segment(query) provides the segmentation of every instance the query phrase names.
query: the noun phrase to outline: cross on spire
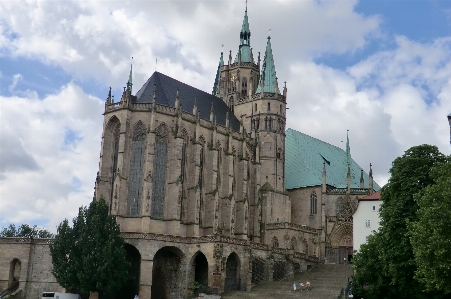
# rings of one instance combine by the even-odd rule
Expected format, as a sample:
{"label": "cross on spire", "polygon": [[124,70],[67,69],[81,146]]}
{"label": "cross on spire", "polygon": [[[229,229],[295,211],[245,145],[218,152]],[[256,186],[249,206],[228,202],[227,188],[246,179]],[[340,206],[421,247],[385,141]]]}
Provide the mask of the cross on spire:
{"label": "cross on spire", "polygon": [[247,6],[248,0],[245,1],[246,5],[246,13],[247,11]]}

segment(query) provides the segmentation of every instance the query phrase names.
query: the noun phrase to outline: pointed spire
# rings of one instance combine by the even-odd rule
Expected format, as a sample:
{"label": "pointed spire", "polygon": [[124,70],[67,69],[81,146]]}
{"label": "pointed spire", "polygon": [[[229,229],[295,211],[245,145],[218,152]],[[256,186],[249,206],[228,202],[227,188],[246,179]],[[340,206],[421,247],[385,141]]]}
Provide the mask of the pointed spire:
{"label": "pointed spire", "polygon": [[195,97],[194,102],[193,111],[193,115],[197,116],[197,111],[198,113],[197,106],[197,100]]}
{"label": "pointed spire", "polygon": [[253,62],[253,60],[251,60],[251,56],[250,41],[251,33],[249,27],[248,17],[247,12],[247,4],[246,2],[246,7],[245,14],[243,19],[242,28],[240,32],[240,41],[239,50],[235,58],[234,62]]}
{"label": "pointed spire", "polygon": [[111,93],[112,89],[110,86],[107,100],[107,104],[112,104],[112,91]]}
{"label": "pointed spire", "polygon": [[212,103],[210,113],[210,122],[213,122],[214,114],[214,106],[212,101]]}
{"label": "pointed spire", "polygon": [[361,169],[360,185],[360,188],[364,188],[364,180],[363,169]]}
{"label": "pointed spire", "polygon": [[212,95],[217,96],[219,96],[221,80],[221,75],[223,68],[224,64],[223,57],[223,51],[221,51],[220,59],[218,67],[214,84],[213,88]]}
{"label": "pointed spire", "polygon": [[346,149],[346,153],[347,165],[349,166],[351,163],[350,144],[349,146],[349,130],[347,130],[347,134]]}
{"label": "pointed spire", "polygon": [[372,164],[370,163],[369,179],[369,194],[372,194],[373,192],[373,179]]}
{"label": "pointed spire", "polygon": [[324,160],[323,164],[322,181],[322,193],[326,193],[326,180],[327,176],[326,169],[326,163]]}
{"label": "pointed spire", "polygon": [[132,59],[130,69],[129,78],[127,84],[128,88],[129,86],[130,94],[132,94],[132,84],[133,86],[132,77],[132,72],[133,60],[133,56]]}
{"label": "pointed spire", "polygon": [[267,44],[265,54],[261,71],[260,82],[256,91],[256,94],[263,92],[276,93],[281,93],[278,89],[275,88],[276,84],[276,74],[274,60],[272,52],[271,43],[271,39],[269,35],[267,39]]}

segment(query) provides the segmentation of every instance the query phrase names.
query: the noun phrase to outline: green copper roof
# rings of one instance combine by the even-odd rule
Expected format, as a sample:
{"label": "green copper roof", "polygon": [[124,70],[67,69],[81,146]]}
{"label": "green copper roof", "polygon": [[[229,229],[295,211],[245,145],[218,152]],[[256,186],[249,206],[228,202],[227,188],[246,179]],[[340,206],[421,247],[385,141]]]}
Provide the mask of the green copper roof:
{"label": "green copper roof", "polygon": [[271,45],[271,38],[268,36],[266,49],[261,72],[260,81],[257,88],[256,93],[260,93],[261,89],[262,79],[263,81],[263,91],[273,93],[280,93],[279,89],[275,92],[276,74],[274,62]]}
{"label": "green copper roof", "polygon": [[221,52],[220,60],[219,63],[215,80],[213,88],[212,95],[217,96],[219,95],[220,85],[221,74],[223,67],[224,63],[223,58],[223,52]]}
{"label": "green copper roof", "polygon": [[[286,144],[285,179],[285,189],[291,189],[312,186],[317,186],[322,184],[322,173],[325,162],[326,170],[326,183],[337,188],[345,188],[347,185],[347,172],[348,158],[351,172],[351,188],[360,188],[360,183],[361,167],[342,149],[289,128],[286,132],[285,146]],[[367,189],[369,185],[369,175],[364,171],[364,185]],[[378,191],[380,188],[376,182],[373,182],[373,188]],[[346,145],[349,151],[349,138]]]}
{"label": "green copper roof", "polygon": [[[240,41],[239,52],[241,56],[241,62],[251,62],[250,38],[251,34],[250,32],[247,11],[247,6],[245,12],[242,27],[240,34]],[[238,52],[237,54],[234,61],[234,62],[238,62]]]}

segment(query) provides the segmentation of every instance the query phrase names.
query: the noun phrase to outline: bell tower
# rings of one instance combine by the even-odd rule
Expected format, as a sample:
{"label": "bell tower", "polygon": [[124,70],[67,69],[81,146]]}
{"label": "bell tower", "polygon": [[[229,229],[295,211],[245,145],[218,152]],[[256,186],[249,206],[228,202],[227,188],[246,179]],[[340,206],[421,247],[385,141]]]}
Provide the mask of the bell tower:
{"label": "bell tower", "polygon": [[[233,61],[232,56],[232,51],[229,52],[228,61],[224,63],[223,51],[221,54],[212,94],[222,99],[228,106],[231,111],[240,119],[245,114],[250,116],[251,112],[243,112],[241,108],[235,111],[237,105],[250,102],[257,88],[259,79],[260,59],[258,55],[258,63],[255,62],[251,45],[251,31],[250,33],[247,11],[247,4],[240,34],[240,40],[239,49]],[[249,128],[244,127],[248,130]]]}

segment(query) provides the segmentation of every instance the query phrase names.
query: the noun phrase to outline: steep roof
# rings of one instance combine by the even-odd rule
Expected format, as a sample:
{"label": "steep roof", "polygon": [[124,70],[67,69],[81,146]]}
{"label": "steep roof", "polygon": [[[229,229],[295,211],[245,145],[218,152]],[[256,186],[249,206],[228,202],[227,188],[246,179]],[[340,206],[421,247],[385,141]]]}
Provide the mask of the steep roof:
{"label": "steep roof", "polygon": [[[345,188],[347,184],[347,161],[350,160],[351,180],[351,188],[360,188],[360,181],[361,167],[342,149],[292,129],[288,129],[286,132],[285,144],[286,148],[285,160],[285,189],[291,189],[312,186],[317,186],[322,184],[322,175],[323,165],[325,162],[326,168],[326,183],[337,188]],[[365,187],[368,187],[369,181],[369,175],[364,171],[364,175]],[[376,182],[373,182],[373,187],[376,191],[380,189]]]}
{"label": "steep roof", "polygon": [[229,109],[227,105],[219,98],[203,91],[181,82],[177,80],[158,72],[154,72],[152,75],[136,94],[136,97],[133,97],[133,102],[148,103],[152,102],[154,84],[156,88],[156,103],[173,107],[175,107],[176,92],[179,90],[179,100],[183,111],[190,113],[192,113],[195,100],[197,104],[197,109],[203,119],[209,120],[211,108],[213,106],[217,124],[225,126],[226,122],[226,115],[228,111],[230,128],[235,131],[239,131],[240,122],[233,113]]}
{"label": "steep roof", "polygon": [[221,50],[221,54],[219,62],[217,71],[213,88],[212,95],[217,96],[218,96],[220,88],[221,80],[221,75],[224,63],[223,58],[223,53]]}
{"label": "steep roof", "polygon": [[265,51],[265,55],[262,66],[260,81],[257,88],[256,93],[261,93],[261,87],[263,80],[263,91],[271,93],[280,93],[280,91],[275,89],[276,77],[277,79],[276,73],[273,55],[271,45],[271,39],[268,35],[266,50]]}

